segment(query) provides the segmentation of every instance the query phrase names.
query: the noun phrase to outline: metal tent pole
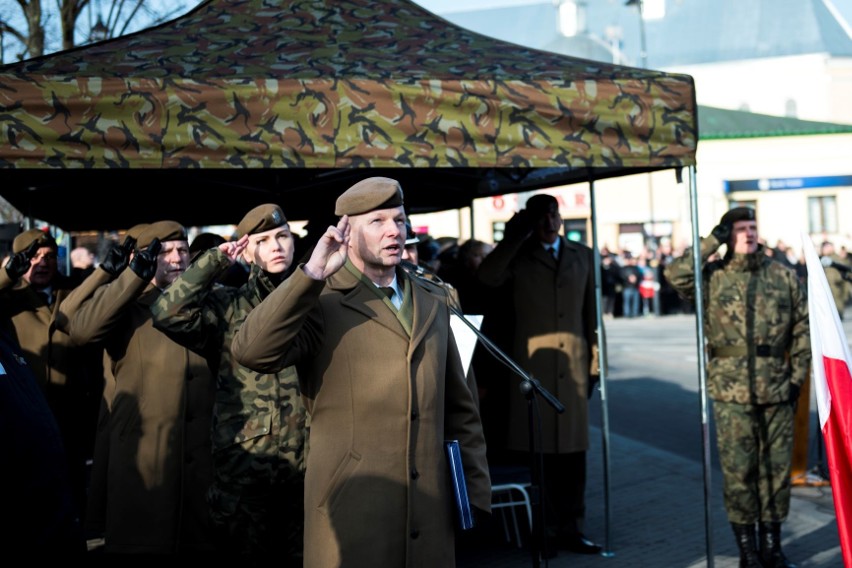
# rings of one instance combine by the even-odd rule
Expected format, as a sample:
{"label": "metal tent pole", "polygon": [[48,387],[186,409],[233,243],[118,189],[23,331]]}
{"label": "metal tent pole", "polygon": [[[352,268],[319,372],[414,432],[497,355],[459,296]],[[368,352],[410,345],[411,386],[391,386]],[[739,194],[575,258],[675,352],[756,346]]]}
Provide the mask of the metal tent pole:
{"label": "metal tent pole", "polygon": [[592,242],[594,257],[595,292],[596,312],[596,324],[600,377],[602,436],[602,446],[604,470],[605,541],[602,556],[608,557],[615,556],[610,547],[611,539],[610,462],[609,431],[609,422],[607,400],[607,356],[605,334],[602,313],[602,292],[601,259],[598,242],[596,219],[596,208],[594,184],[594,179],[589,179],[590,195]]}
{"label": "metal tent pole", "polygon": [[706,360],[704,328],[702,263],[700,245],[700,236],[698,230],[698,211],[696,173],[694,165],[688,168],[689,178],[690,210],[692,226],[694,283],[695,291],[695,303],[699,389],[701,418],[702,452],[704,479],[705,533],[707,564],[709,568],[714,566],[712,550],[712,522],[710,505],[711,487],[710,440],[708,402],[706,387]]}

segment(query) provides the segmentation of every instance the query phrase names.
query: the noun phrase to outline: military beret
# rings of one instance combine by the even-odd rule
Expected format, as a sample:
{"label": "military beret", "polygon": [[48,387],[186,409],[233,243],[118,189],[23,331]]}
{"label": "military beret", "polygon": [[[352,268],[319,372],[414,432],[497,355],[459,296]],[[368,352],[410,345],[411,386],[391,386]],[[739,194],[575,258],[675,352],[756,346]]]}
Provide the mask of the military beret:
{"label": "military beret", "polygon": [[155,238],[162,242],[180,240],[187,241],[187,236],[184,227],[175,221],[166,220],[152,223],[139,234],[136,246],[139,249],[147,248]]}
{"label": "military beret", "polygon": [[125,237],[130,237],[136,241],[142,233],[149,225],[148,223],[141,223],[136,225],[135,225],[126,231]]}
{"label": "military beret", "polygon": [[748,207],[738,207],[730,210],[723,215],[720,221],[720,224],[727,224],[732,225],[735,221],[756,220],[755,209]]}
{"label": "military beret", "polygon": [[236,235],[238,239],[245,235],[250,235],[276,228],[285,225],[287,221],[281,208],[275,204],[263,204],[254,208],[247,213],[240,222],[237,228]]}
{"label": "military beret", "polygon": [[27,250],[34,242],[38,241],[40,247],[50,247],[56,249],[58,248],[55,239],[48,233],[40,229],[31,229],[21,233],[14,238],[12,250],[14,254]]}
{"label": "military beret", "polygon": [[391,208],[403,205],[403,192],[398,181],[390,178],[382,177],[371,177],[358,182],[339,196],[336,202],[335,214],[339,216],[348,215],[360,215],[374,210]]}

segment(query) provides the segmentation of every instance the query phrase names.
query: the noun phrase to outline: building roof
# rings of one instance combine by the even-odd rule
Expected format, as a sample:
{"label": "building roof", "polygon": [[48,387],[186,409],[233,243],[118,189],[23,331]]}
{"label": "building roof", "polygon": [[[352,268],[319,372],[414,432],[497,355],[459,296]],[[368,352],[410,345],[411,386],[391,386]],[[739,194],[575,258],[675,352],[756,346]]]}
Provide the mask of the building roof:
{"label": "building roof", "polygon": [[[686,2],[667,2],[665,18],[644,21],[647,46],[647,67],[661,69],[667,67],[726,61],[823,53],[837,57],[852,57],[852,28],[849,23],[852,11],[849,0],[690,0]],[[551,0],[538,3],[478,10],[441,13],[444,18],[471,30],[525,46],[546,50],[560,36],[557,26],[557,4]],[[601,43],[611,43],[609,31],[615,31],[621,37],[619,48],[628,58],[619,63],[642,66],[639,16],[636,8],[625,6],[623,0],[613,1],[587,0],[585,4],[587,33]],[[584,53],[565,53],[584,58]]]}
{"label": "building roof", "polygon": [[852,133],[852,125],[802,120],[793,118],[772,116],[743,111],[730,110],[698,105],[699,137],[701,141],[730,139],[831,134]]}

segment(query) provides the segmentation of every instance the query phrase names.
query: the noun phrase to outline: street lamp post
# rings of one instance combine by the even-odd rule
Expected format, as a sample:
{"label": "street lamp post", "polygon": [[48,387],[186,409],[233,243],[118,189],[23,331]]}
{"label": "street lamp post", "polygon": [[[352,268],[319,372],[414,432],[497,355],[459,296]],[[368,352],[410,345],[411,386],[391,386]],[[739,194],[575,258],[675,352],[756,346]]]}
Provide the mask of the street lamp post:
{"label": "street lamp post", "polygon": [[647,68],[647,51],[644,18],[644,11],[643,0],[626,0],[625,6],[636,6],[638,10],[639,18],[640,46],[640,57],[643,68]]}
{"label": "street lamp post", "polygon": [[97,21],[90,31],[89,39],[91,43],[99,42],[108,39],[109,35],[109,29],[104,23],[100,15],[99,15]]}

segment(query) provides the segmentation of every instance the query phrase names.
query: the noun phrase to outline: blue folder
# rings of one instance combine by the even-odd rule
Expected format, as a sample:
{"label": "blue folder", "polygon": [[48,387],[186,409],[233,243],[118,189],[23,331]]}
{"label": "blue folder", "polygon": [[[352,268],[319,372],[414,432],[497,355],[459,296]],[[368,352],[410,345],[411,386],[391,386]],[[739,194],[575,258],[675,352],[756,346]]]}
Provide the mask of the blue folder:
{"label": "blue folder", "polygon": [[445,447],[451,475],[451,482],[453,489],[458,525],[461,530],[468,530],[474,527],[474,521],[468,494],[461,456],[459,444],[457,440],[445,441]]}

